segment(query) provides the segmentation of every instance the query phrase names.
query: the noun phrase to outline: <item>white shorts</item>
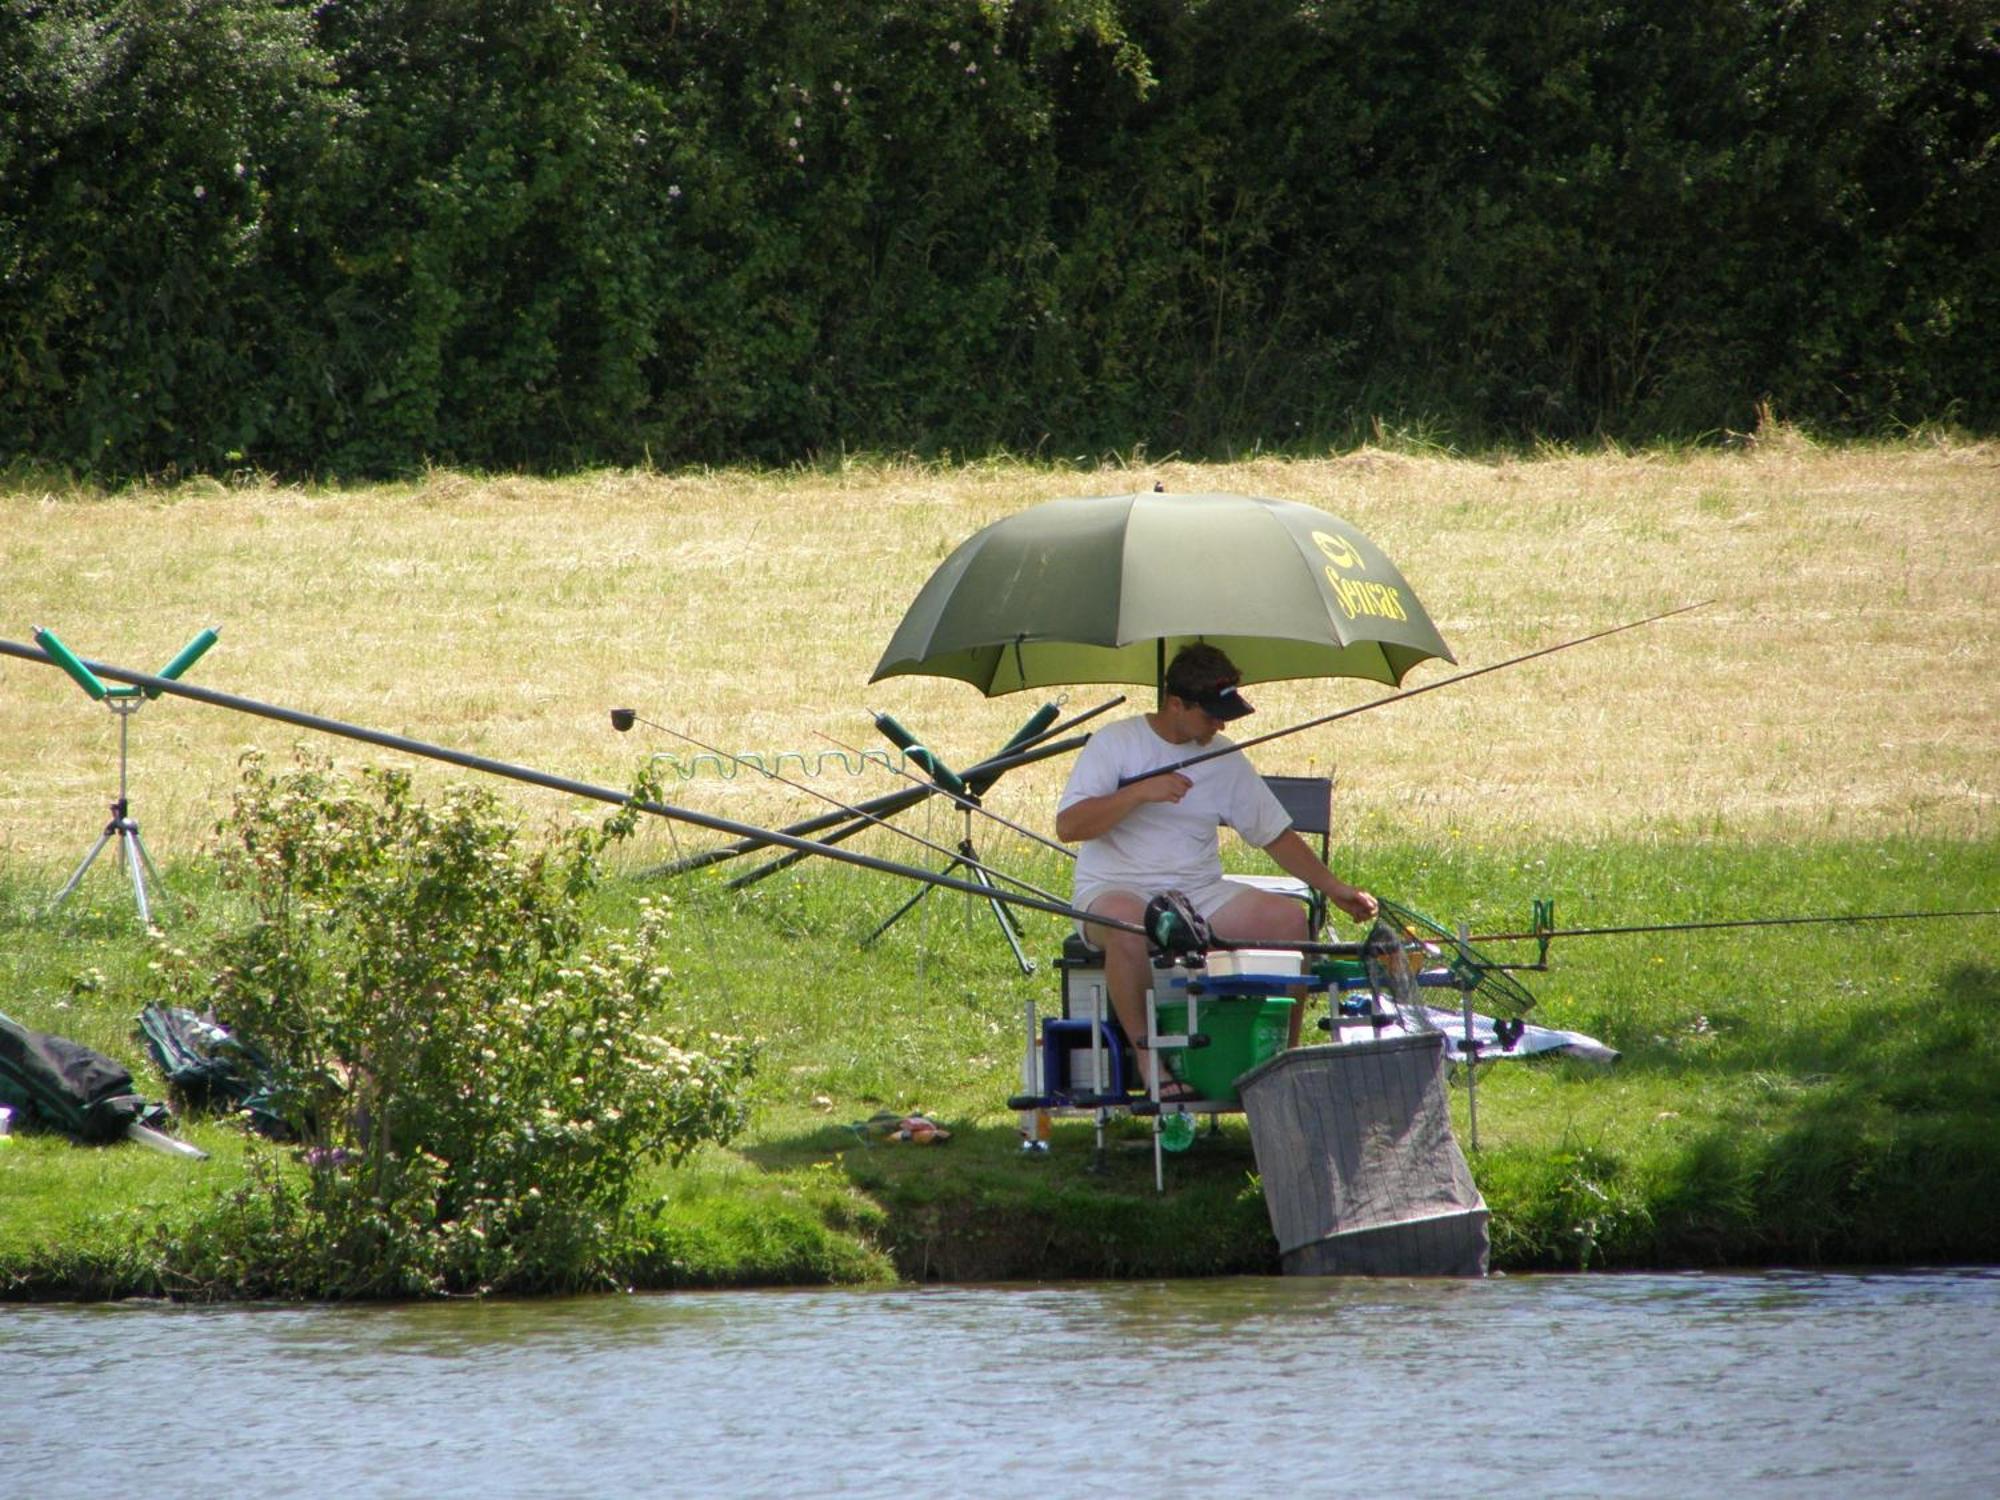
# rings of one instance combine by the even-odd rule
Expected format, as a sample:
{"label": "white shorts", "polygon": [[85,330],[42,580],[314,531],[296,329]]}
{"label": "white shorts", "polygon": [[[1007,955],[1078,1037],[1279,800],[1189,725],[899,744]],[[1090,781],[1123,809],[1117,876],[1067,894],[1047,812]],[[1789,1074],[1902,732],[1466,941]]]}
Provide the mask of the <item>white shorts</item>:
{"label": "white shorts", "polygon": [[[1211,920],[1233,900],[1244,894],[1248,886],[1219,877],[1215,881],[1193,889],[1180,888],[1191,904],[1203,919]],[[1146,891],[1113,882],[1080,887],[1073,892],[1071,904],[1082,911],[1091,911],[1096,901],[1108,895],[1123,893],[1132,895],[1143,904],[1161,891]],[[1084,935],[1082,919],[1077,919],[1075,923],[1079,935]]]}

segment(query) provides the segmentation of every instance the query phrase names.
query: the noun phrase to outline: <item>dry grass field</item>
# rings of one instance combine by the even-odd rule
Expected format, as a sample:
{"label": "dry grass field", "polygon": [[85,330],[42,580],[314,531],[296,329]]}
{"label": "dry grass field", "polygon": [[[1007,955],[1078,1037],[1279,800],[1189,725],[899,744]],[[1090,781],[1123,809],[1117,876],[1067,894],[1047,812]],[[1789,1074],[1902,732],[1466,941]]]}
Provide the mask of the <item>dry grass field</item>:
{"label": "dry grass field", "polygon": [[[643,754],[689,748],[651,729],[615,735],[606,710],[617,705],[735,752],[880,746],[866,710],[891,711],[955,765],[997,746],[1042,700],[1035,694],[988,702],[959,682],[867,679],[901,612],[945,553],[983,524],[1048,497],[1151,489],[1243,491],[1304,500],[1349,518],[1396,558],[1467,669],[1700,599],[1706,609],[1272,744],[1257,756],[1266,772],[1335,772],[1338,810],[1354,827],[1524,843],[1544,835],[1769,838],[1993,835],[2000,784],[2000,446],[1943,442],[1828,448],[1778,429],[1738,451],[1574,455],[1488,461],[1371,450],[1322,459],[1108,467],[855,465],[783,472],[601,473],[550,481],[437,472],[418,482],[337,490],[207,482],[105,495],[17,488],[0,495],[0,638],[23,643],[47,625],[83,657],[153,672],[205,625],[222,633],[189,682],[604,784],[625,785]],[[116,785],[117,721],[55,670],[0,656],[0,864],[56,870],[95,838]],[[161,862],[197,854],[230,795],[243,746],[283,753],[300,730],[166,698],[132,720],[132,803]],[[812,816],[822,805],[749,775],[669,781],[670,799],[754,822]],[[1255,693],[1264,730],[1380,696],[1378,685],[1334,681],[1265,686]],[[991,801],[1006,816],[1046,829],[1065,760],[1004,779]],[[874,770],[816,783],[849,802],[901,784]],[[345,765],[385,758],[350,740],[317,741]],[[567,814],[554,794],[513,789],[537,816]],[[1230,587],[1190,563],[1189,589]],[[1436,680],[1453,669],[1428,663],[1405,686]],[[1078,688],[1071,711],[1110,693]]]}

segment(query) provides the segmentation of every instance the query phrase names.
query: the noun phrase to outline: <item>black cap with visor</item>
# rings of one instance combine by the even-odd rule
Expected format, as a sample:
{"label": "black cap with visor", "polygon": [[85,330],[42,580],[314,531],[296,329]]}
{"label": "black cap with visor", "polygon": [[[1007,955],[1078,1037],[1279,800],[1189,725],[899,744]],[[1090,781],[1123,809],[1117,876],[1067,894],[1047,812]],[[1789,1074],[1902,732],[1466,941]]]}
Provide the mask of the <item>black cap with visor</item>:
{"label": "black cap with visor", "polygon": [[1234,684],[1195,694],[1176,694],[1185,702],[1197,707],[1212,717],[1223,722],[1231,722],[1255,712],[1252,706],[1241,694]]}

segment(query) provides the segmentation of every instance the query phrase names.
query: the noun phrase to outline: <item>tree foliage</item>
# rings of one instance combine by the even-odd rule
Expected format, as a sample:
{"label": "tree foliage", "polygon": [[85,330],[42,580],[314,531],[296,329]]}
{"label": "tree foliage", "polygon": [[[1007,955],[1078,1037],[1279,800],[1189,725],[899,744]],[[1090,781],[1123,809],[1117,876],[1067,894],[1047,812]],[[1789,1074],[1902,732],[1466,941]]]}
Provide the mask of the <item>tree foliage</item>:
{"label": "tree foliage", "polygon": [[1470,438],[1693,435],[1748,422],[1760,402],[1825,429],[1871,431],[1925,421],[1999,423],[2000,44],[1991,7],[1959,0],[1779,0],[1434,6],[1403,0],[844,0],[810,6],[726,0],[29,0],[0,12],[0,453],[108,476],[230,469],[377,475],[433,461],[495,467],[794,458],[844,447],[1064,452],[1143,443],[1198,451],[1337,439],[1380,415],[1419,415]]}

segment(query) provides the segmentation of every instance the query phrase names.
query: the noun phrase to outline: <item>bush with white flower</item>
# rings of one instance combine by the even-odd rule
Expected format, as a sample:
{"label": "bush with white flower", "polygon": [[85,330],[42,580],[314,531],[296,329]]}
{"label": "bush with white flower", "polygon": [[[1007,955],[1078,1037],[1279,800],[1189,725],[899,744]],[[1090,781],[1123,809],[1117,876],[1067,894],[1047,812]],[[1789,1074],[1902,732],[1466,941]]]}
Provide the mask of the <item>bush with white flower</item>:
{"label": "bush with white flower", "polygon": [[274,1102],[299,1136],[291,1158],[253,1153],[249,1186],[168,1247],[190,1293],[210,1286],[276,1295],[355,1296],[562,1288],[611,1283],[634,1230],[633,1190],[643,1168],[739,1130],[755,1047],[737,1037],[689,1035],[672,1023],[674,977],[664,959],[668,904],[647,900],[629,934],[593,925],[584,912],[606,846],[632,831],[633,810],[530,848],[487,791],[457,786],[427,805],[402,771],[365,770],[357,782],[314,760],[275,774],[252,756],[225,830],[224,879],[247,896],[247,915],[194,959],[167,956],[155,967],[167,999],[214,1015],[269,1056]]}

